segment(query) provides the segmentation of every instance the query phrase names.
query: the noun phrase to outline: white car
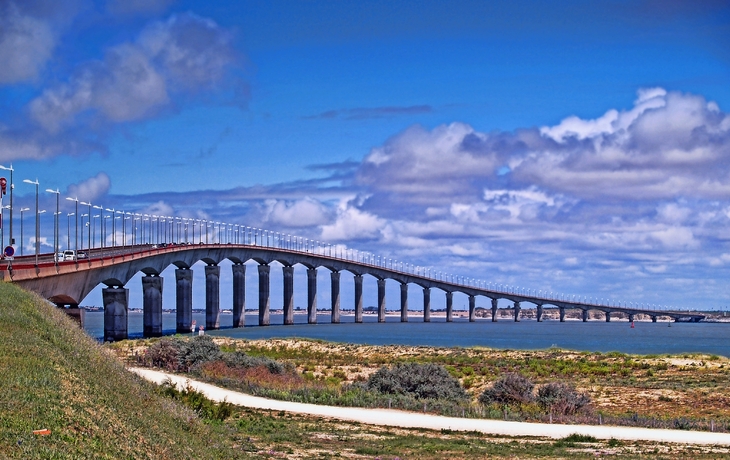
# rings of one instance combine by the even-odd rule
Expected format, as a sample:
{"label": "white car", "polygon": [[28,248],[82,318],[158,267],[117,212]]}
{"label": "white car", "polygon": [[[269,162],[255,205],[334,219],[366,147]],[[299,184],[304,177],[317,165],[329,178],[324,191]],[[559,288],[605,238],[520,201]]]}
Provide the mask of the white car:
{"label": "white car", "polygon": [[54,261],[57,262],[61,262],[65,260],[64,252],[59,252],[54,255]]}
{"label": "white car", "polygon": [[76,251],[74,250],[67,250],[63,252],[63,261],[75,261],[76,259]]}

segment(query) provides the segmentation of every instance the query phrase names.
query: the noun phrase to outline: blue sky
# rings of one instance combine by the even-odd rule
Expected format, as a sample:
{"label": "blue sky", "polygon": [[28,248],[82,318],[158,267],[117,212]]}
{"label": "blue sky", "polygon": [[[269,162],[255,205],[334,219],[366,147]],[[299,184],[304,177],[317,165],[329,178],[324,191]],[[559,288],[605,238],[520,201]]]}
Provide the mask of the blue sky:
{"label": "blue sky", "polygon": [[[509,1],[375,1],[369,2],[109,0],[0,1],[0,164],[16,168],[16,206],[31,206],[34,190],[21,179],[39,179],[41,186],[115,209],[224,220],[341,244],[465,276],[536,289],[637,302],[688,307],[720,308],[729,305],[730,232],[730,7],[725,1]],[[40,207],[53,211],[53,195],[44,194]],[[42,228],[52,227],[48,212]]]}

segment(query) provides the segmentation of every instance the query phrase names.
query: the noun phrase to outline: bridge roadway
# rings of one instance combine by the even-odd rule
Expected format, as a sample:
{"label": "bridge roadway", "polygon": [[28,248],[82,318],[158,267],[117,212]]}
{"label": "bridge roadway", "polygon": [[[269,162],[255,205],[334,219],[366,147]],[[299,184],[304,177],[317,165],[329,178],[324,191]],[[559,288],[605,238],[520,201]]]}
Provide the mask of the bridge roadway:
{"label": "bridge roadway", "polygon": [[377,279],[378,298],[377,313],[379,322],[385,322],[385,285],[387,278],[400,283],[400,305],[401,321],[408,322],[408,284],[416,284],[423,288],[423,321],[430,321],[430,307],[431,289],[436,288],[446,292],[446,322],[452,321],[454,292],[461,292],[469,297],[469,321],[475,321],[476,296],[491,298],[491,319],[496,322],[498,299],[510,300],[514,306],[514,321],[519,321],[522,302],[536,305],[537,321],[542,321],[544,307],[550,305],[559,309],[560,321],[564,321],[566,308],[582,310],[582,320],[587,322],[589,309],[604,312],[606,321],[611,321],[611,313],[624,313],[632,322],[635,314],[647,314],[655,323],[659,315],[676,320],[699,321],[705,316],[685,311],[653,310],[559,299],[491,289],[427,276],[419,270],[402,270],[373,263],[373,258],[363,254],[331,256],[324,247],[287,248],[242,244],[172,244],[164,247],[145,245],[91,249],[86,260],[55,262],[52,254],[40,255],[37,265],[35,255],[6,260],[0,266],[0,279],[12,282],[37,293],[60,307],[70,307],[69,312],[73,311],[92,289],[101,283],[105,313],[105,340],[127,339],[128,281],[139,272],[143,272],[143,335],[148,336],[162,335],[162,271],[175,264],[177,324],[178,332],[189,332],[192,325],[192,266],[199,261],[205,262],[206,294],[206,329],[219,329],[220,308],[219,293],[220,262],[228,258],[233,264],[233,327],[242,327],[244,323],[245,299],[245,262],[252,260],[258,263],[259,287],[259,325],[270,325],[270,263],[275,261],[283,265],[284,324],[293,324],[293,274],[295,265],[306,266],[308,278],[308,322],[316,323],[317,267],[324,267],[331,272],[331,319],[334,324],[340,321],[340,271],[349,271],[354,275],[355,309],[355,322],[362,322],[363,309],[362,298],[363,275],[369,275]]}

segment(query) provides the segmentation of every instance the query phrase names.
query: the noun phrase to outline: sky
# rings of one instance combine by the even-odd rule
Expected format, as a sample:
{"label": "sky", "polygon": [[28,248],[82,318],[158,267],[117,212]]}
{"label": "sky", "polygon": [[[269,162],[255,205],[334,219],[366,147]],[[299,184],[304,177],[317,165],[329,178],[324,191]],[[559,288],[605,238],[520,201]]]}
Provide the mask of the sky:
{"label": "sky", "polygon": [[[132,212],[211,219],[268,229],[366,251],[456,275],[542,291],[680,308],[719,309],[730,305],[730,58],[730,4],[726,1],[698,0],[576,1],[325,1],[75,0],[0,0],[0,165],[14,167],[15,207],[34,207],[34,188],[22,179],[40,181],[42,252],[52,251],[55,196],[44,189],[59,189],[64,213],[74,212],[70,197]],[[32,252],[32,239],[25,238],[24,249]]]}

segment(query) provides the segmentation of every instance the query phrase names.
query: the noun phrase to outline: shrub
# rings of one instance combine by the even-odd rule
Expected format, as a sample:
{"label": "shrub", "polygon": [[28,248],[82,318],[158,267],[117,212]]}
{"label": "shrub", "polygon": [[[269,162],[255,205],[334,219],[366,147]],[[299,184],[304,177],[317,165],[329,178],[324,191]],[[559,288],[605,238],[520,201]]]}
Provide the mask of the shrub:
{"label": "shrub", "polygon": [[480,395],[479,400],[481,403],[486,405],[494,403],[505,404],[524,404],[532,402],[535,399],[532,393],[534,385],[530,380],[520,374],[514,373],[508,373],[494,383],[492,387],[487,389]]}
{"label": "shrub", "polygon": [[399,363],[392,367],[383,367],[370,376],[365,387],[383,394],[410,395],[418,399],[436,399],[459,400],[464,399],[468,396],[465,391],[460,385],[457,379],[451,376],[443,366],[435,364]]}
{"label": "shrub", "polygon": [[184,343],[180,340],[172,338],[163,338],[155,343],[147,349],[141,359],[141,364],[151,367],[158,367],[170,371],[177,371],[179,366],[179,358],[180,352]]}
{"label": "shrub", "polygon": [[537,395],[537,401],[540,406],[552,413],[566,415],[570,415],[575,413],[590,403],[590,399],[585,393],[579,393],[573,386],[560,382],[552,382],[539,387]]}
{"label": "shrub", "polygon": [[291,367],[266,357],[254,357],[240,351],[229,353],[224,353],[222,359],[229,367],[247,369],[257,367],[264,367],[268,369],[270,373],[279,375],[291,370],[290,367]]}
{"label": "shrub", "polygon": [[183,342],[180,350],[179,359],[179,368],[186,373],[198,365],[210,361],[221,360],[222,354],[217,344],[214,343],[212,337],[208,336],[196,336],[191,340]]}
{"label": "shrub", "polygon": [[177,390],[176,385],[167,379],[160,385],[159,390],[162,395],[178,400],[183,403],[195,412],[202,418],[213,421],[222,421],[229,417],[233,411],[232,404],[224,400],[217,404],[208,398],[202,393],[197,391],[188,385],[182,390]]}

